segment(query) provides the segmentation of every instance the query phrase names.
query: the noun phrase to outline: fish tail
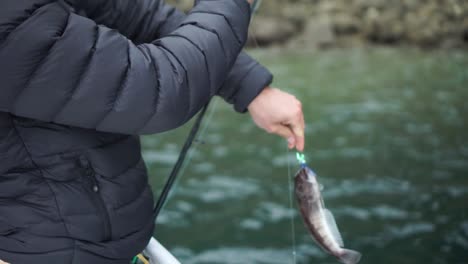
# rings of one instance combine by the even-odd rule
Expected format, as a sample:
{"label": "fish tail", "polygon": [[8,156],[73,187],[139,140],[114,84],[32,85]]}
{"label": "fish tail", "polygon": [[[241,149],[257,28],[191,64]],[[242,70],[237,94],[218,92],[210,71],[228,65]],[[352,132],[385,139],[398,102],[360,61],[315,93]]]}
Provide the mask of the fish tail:
{"label": "fish tail", "polygon": [[347,249],[343,249],[343,250],[339,257],[338,258],[340,261],[341,262],[345,264],[355,264],[359,262],[361,258],[362,254],[356,251]]}

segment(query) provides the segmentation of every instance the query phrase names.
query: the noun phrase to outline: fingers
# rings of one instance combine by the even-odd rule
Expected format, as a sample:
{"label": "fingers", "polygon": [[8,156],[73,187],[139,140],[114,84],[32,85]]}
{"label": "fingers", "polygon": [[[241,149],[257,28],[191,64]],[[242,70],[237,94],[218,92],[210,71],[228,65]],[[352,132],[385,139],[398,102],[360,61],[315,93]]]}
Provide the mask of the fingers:
{"label": "fingers", "polygon": [[302,140],[301,140],[299,145],[297,146],[296,146],[301,152],[304,151],[305,145],[305,120],[304,115],[301,108],[300,122],[299,120],[300,126],[300,128],[302,132]]}
{"label": "fingers", "polygon": [[304,135],[305,125],[301,102],[295,97],[278,89],[270,88],[265,88],[251,103],[248,108],[249,111],[255,123],[260,127],[270,133],[278,135],[288,140],[288,144],[289,148],[295,148],[299,151],[303,152],[305,143]]}
{"label": "fingers", "polygon": [[300,124],[293,124],[291,125],[290,126],[292,131],[295,139],[295,146],[297,150],[302,152],[304,149],[305,142],[304,135],[304,129],[302,125],[302,128]]}
{"label": "fingers", "polygon": [[279,135],[284,138],[288,139],[288,146],[290,149],[295,147],[300,152],[304,151],[305,143],[305,126],[304,115],[303,115],[301,103],[297,100],[297,109],[293,113],[289,119],[287,119],[284,123],[276,125],[272,127],[269,132]]}
{"label": "fingers", "polygon": [[296,111],[295,115],[288,124],[291,129],[295,138],[295,146],[297,150],[302,152],[304,150],[305,144],[305,122],[301,104],[298,100],[298,108]]}

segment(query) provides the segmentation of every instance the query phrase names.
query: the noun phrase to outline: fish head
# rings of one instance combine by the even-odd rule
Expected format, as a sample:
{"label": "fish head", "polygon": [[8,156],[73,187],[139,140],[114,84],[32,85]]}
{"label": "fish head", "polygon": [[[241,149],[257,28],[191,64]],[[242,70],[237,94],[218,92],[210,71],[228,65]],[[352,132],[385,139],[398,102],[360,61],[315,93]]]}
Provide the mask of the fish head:
{"label": "fish head", "polygon": [[296,181],[304,181],[311,182],[315,181],[316,174],[313,171],[313,170],[306,166],[302,166],[302,168],[296,173],[295,178]]}
{"label": "fish head", "polygon": [[315,174],[306,166],[302,166],[302,168],[296,173],[295,178],[295,191],[297,199],[301,201],[305,201],[309,200],[311,193],[313,193],[313,189],[316,183],[316,179],[314,177]]}

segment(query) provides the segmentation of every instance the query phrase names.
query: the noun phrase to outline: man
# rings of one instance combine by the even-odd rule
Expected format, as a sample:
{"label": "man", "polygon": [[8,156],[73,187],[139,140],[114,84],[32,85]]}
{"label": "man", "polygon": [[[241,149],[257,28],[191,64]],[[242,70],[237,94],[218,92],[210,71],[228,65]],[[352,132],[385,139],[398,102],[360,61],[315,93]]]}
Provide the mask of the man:
{"label": "man", "polygon": [[247,0],[200,0],[189,14],[185,15],[159,0],[2,0],[0,7],[0,259],[14,264],[31,263],[74,263],[125,264],[148,243],[154,228],[152,216],[153,200],[141,154],[138,135],[156,133],[172,129],[186,123],[214,95],[221,96],[239,112],[248,112],[261,128],[286,138],[290,148],[304,149],[304,123],[300,103],[293,96],[269,87],[272,77],[268,71],[241,51],[245,43],[251,14]]}

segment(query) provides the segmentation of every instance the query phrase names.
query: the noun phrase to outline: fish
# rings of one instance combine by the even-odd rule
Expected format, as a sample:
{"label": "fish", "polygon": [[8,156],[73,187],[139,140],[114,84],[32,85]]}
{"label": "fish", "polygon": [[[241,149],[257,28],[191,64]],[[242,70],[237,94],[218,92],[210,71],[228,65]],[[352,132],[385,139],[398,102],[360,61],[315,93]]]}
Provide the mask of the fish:
{"label": "fish", "polygon": [[295,194],[300,211],[305,224],[312,237],[315,241],[324,251],[338,259],[342,264],[355,264],[359,262],[362,256],[360,252],[353,250],[344,248],[343,240],[339,231],[333,215],[324,205],[321,189],[322,188],[317,179],[317,175],[308,166],[302,166],[295,176]]}

